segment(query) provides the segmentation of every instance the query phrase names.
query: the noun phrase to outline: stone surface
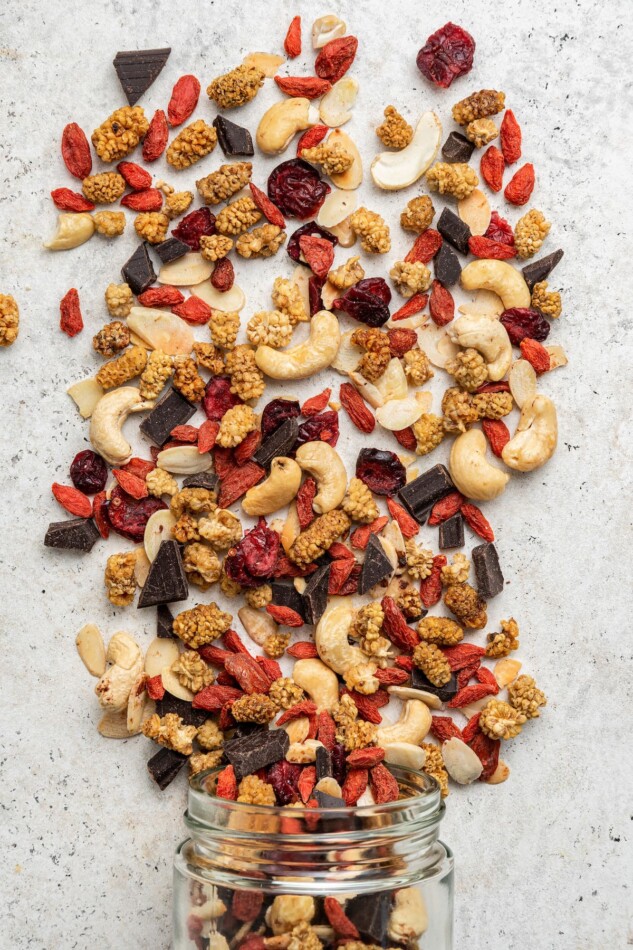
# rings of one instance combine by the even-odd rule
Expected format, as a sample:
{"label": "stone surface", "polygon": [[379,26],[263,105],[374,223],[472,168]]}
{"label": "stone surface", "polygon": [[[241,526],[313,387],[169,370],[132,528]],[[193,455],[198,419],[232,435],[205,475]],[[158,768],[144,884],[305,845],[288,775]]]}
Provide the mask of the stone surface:
{"label": "stone surface", "polygon": [[[624,364],[630,327],[625,200],[630,191],[628,82],[630,75],[631,23],[629,4],[581,0],[507,0],[498,13],[484,0],[456,0],[446,7],[422,7],[411,0],[361,0],[355,4],[303,5],[305,55],[290,68],[308,74],[312,60],[308,34],[313,15],[340,14],[361,39],[354,74],[362,87],[348,131],[368,159],[381,148],[373,130],[391,101],[412,121],[426,108],[439,108],[447,136],[451,104],[471,91],[493,84],[504,91],[523,128],[525,154],[537,167],[533,202],[554,224],[542,252],[562,246],[566,252],[550,283],[564,293],[564,313],[550,335],[567,349],[571,364],[539,382],[559,407],[560,448],[547,467],[530,475],[514,475],[504,495],[484,507],[495,528],[508,585],[490,605],[490,627],[512,614],[521,622],[520,658],[549,696],[549,705],[502,752],[513,772],[505,785],[452,788],[441,834],[456,856],[456,947],[472,950],[589,950],[627,945],[632,870],[626,851],[630,831],[629,719],[622,667],[630,655],[628,578],[615,568],[616,548],[628,550],[633,427],[624,400],[631,381]],[[6,657],[1,674],[3,751],[1,762],[3,945],[13,949],[99,946],[160,950],[169,946],[173,850],[185,834],[182,817],[186,791],[182,774],[162,794],[147,776],[146,759],[159,748],[141,736],[120,743],[100,738],[94,684],[74,651],[75,632],[86,622],[97,622],[106,637],[126,628],[146,647],[155,634],[155,612],[115,609],[106,601],[103,573],[107,554],[131,548],[116,535],[86,556],[44,549],[45,524],[64,516],[50,495],[52,480],[66,481],[73,454],[86,446],[87,428],[64,390],[99,367],[90,338],[108,318],[102,295],[136,245],[131,213],[125,236],[109,241],[98,236],[71,252],[52,254],[40,246],[54,230],[56,213],[47,195],[55,186],[77,187],[59,157],[63,124],[74,119],[88,134],[125,100],[111,62],[118,48],[174,46],[173,57],[140,102],[149,112],[166,107],[175,78],[189,70],[205,85],[253,49],[280,51],[288,20],[299,9],[276,0],[245,7],[234,0],[177,7],[162,0],[45,3],[41,0],[6,0],[1,14],[0,85],[3,100],[0,226],[3,242],[1,292],[15,294],[22,312],[18,344],[0,353],[3,400],[0,482],[4,519],[0,621]],[[475,68],[446,92],[429,86],[415,67],[415,55],[429,33],[451,18],[476,37]],[[367,180],[358,200],[386,214],[392,226],[393,248],[387,259],[362,258],[370,275],[383,275],[413,242],[396,224],[401,207],[423,187],[380,196]],[[283,254],[269,261],[238,262],[238,280],[248,296],[246,314],[269,308],[272,278],[292,271]],[[58,329],[58,301],[72,285],[79,290],[87,329],[70,342]],[[219,149],[188,172],[176,173],[161,158],[152,173],[186,189],[225,160]],[[234,118],[254,132],[258,116],[280,95],[269,80],[264,90]],[[360,446],[344,417],[339,448],[350,466]],[[274,391],[307,398],[330,381],[276,386]],[[256,156],[254,180],[261,188],[276,161]],[[515,222],[523,212],[494,195],[493,205]],[[215,116],[203,93],[193,118]],[[393,438],[376,431],[373,444],[396,448]],[[420,537],[436,545],[437,533],[423,526]],[[437,372],[432,388],[437,398],[444,378]],[[125,429],[136,440],[137,425],[132,418]],[[431,456],[445,462],[449,444]],[[337,265],[353,251],[337,250]]]}

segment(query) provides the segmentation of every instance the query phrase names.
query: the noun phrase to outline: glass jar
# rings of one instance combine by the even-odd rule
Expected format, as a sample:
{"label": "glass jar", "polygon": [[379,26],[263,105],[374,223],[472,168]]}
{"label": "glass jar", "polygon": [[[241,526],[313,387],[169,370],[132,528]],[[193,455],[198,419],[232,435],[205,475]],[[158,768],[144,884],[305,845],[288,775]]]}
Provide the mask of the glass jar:
{"label": "glass jar", "polygon": [[453,926],[453,859],[451,851],[437,839],[444,808],[436,781],[425,774],[399,766],[391,768],[401,787],[401,799],[387,804],[333,808],[258,806],[217,798],[213,793],[218,770],[199,774],[192,781],[185,820],[190,835],[176,851],[174,878],[174,950],[321,950],[348,938],[380,947],[432,950],[451,950]]}

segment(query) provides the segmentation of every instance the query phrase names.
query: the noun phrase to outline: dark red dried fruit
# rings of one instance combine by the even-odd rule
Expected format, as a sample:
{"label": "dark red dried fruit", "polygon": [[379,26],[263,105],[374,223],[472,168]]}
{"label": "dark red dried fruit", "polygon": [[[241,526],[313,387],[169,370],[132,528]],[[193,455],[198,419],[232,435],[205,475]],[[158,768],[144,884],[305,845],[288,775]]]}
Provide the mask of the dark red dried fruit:
{"label": "dark red dried fruit", "polygon": [[197,105],[200,92],[200,83],[195,76],[188,74],[179,78],[173,88],[167,111],[170,125],[175,126],[180,125],[190,117]]}
{"label": "dark red dried fruit", "polygon": [[284,399],[281,396],[270,401],[264,408],[261,419],[261,426],[262,438],[265,439],[277,430],[283,423],[289,419],[296,418],[300,415],[300,404],[298,400]]}
{"label": "dark red dried fruit", "polygon": [[253,201],[269,222],[283,229],[286,227],[285,219],[279,210],[267,196],[267,195],[251,182],[248,183]]}
{"label": "dark red dried fruit", "polygon": [[227,411],[234,406],[241,404],[241,399],[235,394],[230,391],[231,384],[229,376],[215,376],[208,380],[205,389],[205,394],[202,400],[202,408],[209,420],[219,422]]}
{"label": "dark red dried fruit", "polygon": [[407,254],[404,262],[411,263],[421,262],[426,264],[430,262],[440,249],[443,243],[442,235],[436,229],[430,228],[417,237],[413,246]]}
{"label": "dark red dried fruit", "polygon": [[314,147],[322,141],[330,131],[330,127],[320,124],[311,127],[302,134],[297,143],[296,155],[300,158],[302,150]]}
{"label": "dark red dried fruit", "polygon": [[141,191],[151,188],[152,182],[152,177],[150,173],[136,163],[127,161],[118,162],[117,170],[125,180],[127,185],[135,191]]}
{"label": "dark red dried fruit", "polygon": [[84,325],[80,305],[78,293],[75,288],[71,288],[64,296],[60,302],[60,329],[72,338],[83,330]]}
{"label": "dark red dried fruit", "polygon": [[108,539],[110,531],[110,526],[107,515],[107,510],[109,504],[105,490],[96,494],[93,500],[93,518],[96,524],[102,538]]}
{"label": "dark red dried fruit", "polygon": [[237,465],[242,465],[251,458],[260,446],[262,439],[261,431],[255,430],[246,436],[240,444],[234,449],[234,459]]}
{"label": "dark red dried fruit", "polygon": [[356,476],[363,481],[372,492],[381,495],[390,495],[401,489],[406,484],[406,471],[397,455],[391,451],[372,448],[361,449],[356,464]]}
{"label": "dark red dried fruit", "polygon": [[150,287],[138,296],[138,301],[142,306],[152,308],[170,307],[183,302],[185,298],[181,291],[176,287],[168,285],[164,285],[159,287]]}
{"label": "dark red dried fruit", "polygon": [[360,575],[362,571],[362,565],[358,563],[355,563],[346,581],[341,584],[336,593],[341,596],[348,596],[357,592]]}
{"label": "dark red dried fruit", "polygon": [[513,344],[518,345],[527,337],[542,342],[548,337],[550,330],[550,325],[539,311],[528,308],[511,308],[506,310],[501,314],[500,321],[504,326]]}
{"label": "dark red dried fruit", "polygon": [[330,270],[334,259],[334,245],[328,240],[320,237],[308,235],[303,235],[300,239],[300,246],[303,257],[315,276],[325,281]]}
{"label": "dark red dried fruit", "polygon": [[503,260],[510,259],[516,256],[515,247],[503,242],[497,242],[484,236],[476,236],[474,235],[469,238],[468,245],[470,252],[475,256],[482,259],[499,260]]}
{"label": "dark red dried fruit", "polygon": [[325,280],[313,274],[309,279],[308,284],[308,291],[310,318],[323,309],[324,309],[321,291],[324,284]]}
{"label": "dark red dried fruit", "polygon": [[52,190],[51,195],[56,207],[62,211],[77,212],[86,212],[93,211],[95,207],[94,203],[87,200],[84,196],[64,187]]}
{"label": "dark red dried fruit", "polygon": [[233,580],[245,587],[251,588],[261,585],[262,578],[267,578],[272,576],[278,558],[280,542],[279,534],[268,527],[264,518],[260,518],[256,527],[247,532],[239,543],[230,550],[225,560],[224,565],[227,575]]}
{"label": "dark red dried fruit", "polygon": [[508,109],[505,113],[500,129],[500,135],[501,147],[506,163],[511,164],[515,163],[521,156],[522,136],[521,129],[512,110]]}
{"label": "dark red dried fruit", "polygon": [[437,326],[444,326],[453,320],[455,310],[453,297],[449,290],[438,280],[433,280],[429,306],[430,314],[433,320]]}
{"label": "dark red dried fruit", "polygon": [[215,234],[215,217],[208,208],[204,207],[191,212],[185,216],[177,227],[173,229],[172,233],[174,237],[186,244],[194,251],[198,251],[200,247],[200,237]]}
{"label": "dark red dried fruit", "polygon": [[427,41],[417,54],[416,63],[423,76],[434,84],[443,88],[448,88],[455,79],[471,71],[475,49],[475,42],[473,38],[467,31],[449,21],[444,26],[428,37]]}
{"label": "dark red dried fruit", "polygon": [[318,441],[323,441],[335,448],[339,437],[339,424],[338,413],[334,411],[329,411],[312,416],[299,426],[298,434],[294,449],[307,442]]}
{"label": "dark red dried fruit", "polygon": [[302,237],[306,236],[323,238],[328,241],[335,247],[338,243],[338,238],[328,230],[320,226],[314,222],[309,222],[295,230],[289,238],[286,249],[288,254],[295,262],[299,263],[301,259],[301,250],[300,241]]}
{"label": "dark red dried fruit", "polygon": [[166,117],[164,111],[159,109],[154,114],[150,122],[148,131],[143,142],[142,153],[143,159],[147,162],[152,162],[158,159],[162,154],[166,147],[169,135],[169,131]]}
{"label": "dark red dried fruit", "polygon": [[332,188],[321,177],[313,166],[301,159],[295,158],[281,163],[270,174],[267,187],[268,197],[286,217],[293,216],[304,220],[315,216]]}
{"label": "dark red dried fruit", "polygon": [[199,297],[191,295],[187,299],[171,308],[172,312],[192,325],[201,325],[207,323],[212,315],[212,308],[203,300]]}
{"label": "dark red dried fruit", "polygon": [[480,162],[480,170],[485,182],[493,191],[498,192],[501,190],[503,182],[503,175],[505,167],[505,160],[500,150],[496,146],[491,145],[482,156]]}
{"label": "dark red dried fruit", "polygon": [[315,71],[318,77],[329,80],[332,84],[336,82],[348,71],[354,60],[357,51],[358,39],[352,35],[337,38],[325,44],[319,52],[315,61]]}
{"label": "dark red dried fruit", "polygon": [[92,167],[92,160],[89,144],[85,134],[77,123],[73,122],[66,125],[63,131],[61,145],[62,157],[70,174],[81,180],[90,175]]}
{"label": "dark red dried fruit", "polygon": [[121,199],[121,205],[137,212],[149,212],[158,211],[162,208],[163,202],[163,195],[161,191],[155,188],[148,188],[148,189],[133,192],[126,195]]}
{"label": "dark red dried fruit", "polygon": [[512,227],[507,220],[501,217],[497,211],[492,211],[491,216],[490,223],[484,237],[499,243],[514,247],[514,235]]}
{"label": "dark red dried fruit", "polygon": [[281,760],[273,764],[267,769],[266,781],[273,786],[278,805],[288,805],[297,799],[298,793],[298,783],[302,770],[300,766],[289,762],[285,760]]}
{"label": "dark red dried fruit", "polygon": [[225,293],[233,287],[235,276],[233,264],[229,258],[225,257],[217,261],[210,279],[212,286],[220,292]]}
{"label": "dark red dried fruit", "polygon": [[136,543],[142,542],[144,536],[145,528],[150,517],[157,511],[166,509],[167,505],[158,498],[145,498],[138,500],[131,497],[117,484],[112,490],[108,510],[108,520],[113,530],[120,535]]}
{"label": "dark red dried fruit", "polygon": [[107,480],[108,468],[104,459],[92,450],[84,450],[76,455],[70,467],[70,476],[74,486],[85,494],[94,494],[103,490]]}
{"label": "dark red dried fruit", "polygon": [[342,297],[336,299],[332,304],[333,308],[341,310],[360,322],[373,328],[383,326],[389,318],[390,314],[388,305],[391,299],[391,291],[383,278],[368,278],[360,281],[349,289]]}

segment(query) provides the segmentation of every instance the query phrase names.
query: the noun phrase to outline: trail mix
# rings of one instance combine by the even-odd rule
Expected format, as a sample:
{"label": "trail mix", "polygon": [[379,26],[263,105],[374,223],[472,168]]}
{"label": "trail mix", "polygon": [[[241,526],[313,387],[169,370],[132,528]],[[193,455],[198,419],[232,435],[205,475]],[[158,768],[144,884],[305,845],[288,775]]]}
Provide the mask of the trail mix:
{"label": "trail mix", "polygon": [[[423,769],[448,793],[449,781],[502,783],[510,772],[500,753],[546,705],[546,697],[516,658],[520,626],[512,616],[490,626],[487,604],[505,588],[493,527],[480,505],[496,498],[519,473],[537,469],[551,458],[557,442],[556,406],[538,387],[540,377],[567,362],[562,347],[547,345],[552,320],[561,316],[561,294],[548,283],[563,250],[532,260],[548,239],[553,224],[530,202],[537,183],[534,165],[523,159],[520,123],[499,90],[485,89],[447,100],[448,135],[432,111],[411,122],[398,102],[372,118],[383,150],[371,160],[370,175],[378,189],[405,190],[398,222],[382,217],[377,189],[356,196],[367,174],[352,137],[340,128],[352,117],[358,84],[351,74],[359,43],[338,18],[328,15],[313,24],[314,75],[277,76],[285,57],[257,52],[205,85],[189,74],[176,80],[169,103],[148,113],[138,102],[168,60],[169,49],[118,53],[114,63],[129,103],[98,119],[90,140],[74,122],[62,131],[62,158],[82,193],[64,185],[50,192],[60,214],[50,250],[67,250],[90,240],[116,240],[131,220],[141,241],[104,290],[104,326],[90,331],[98,369],[67,390],[89,426],[91,448],[80,451],[52,495],[72,518],[49,524],[45,545],[85,552],[112,535],[129,543],[103,558],[105,595],[117,607],[153,608],[157,635],[146,650],[122,630],[105,642],[93,623],[77,635],[78,654],[97,681],[101,735],[119,739],[142,733],[156,744],[147,768],[161,790],[187,765],[190,776],[219,767],[218,796],[252,804],[314,804],[325,779],[330,803],[389,802],[400,794],[389,764]],[[416,58],[423,76],[444,89],[471,69],[476,42],[450,22],[430,37]],[[239,271],[274,256],[275,277],[246,315]],[[238,109],[274,80],[280,93],[252,133],[235,121]],[[261,947],[321,944],[308,916],[262,940]],[[85,329],[78,292],[72,287],[60,302],[60,329],[71,338]],[[0,344],[9,346],[17,335],[18,311],[13,297],[0,295]],[[277,394],[274,382],[312,378],[315,385],[308,399]],[[353,467],[347,468],[335,447],[356,433],[366,436]],[[138,412],[145,457],[134,455],[122,423]],[[295,16],[283,45],[289,60],[302,54],[301,19]],[[333,905],[323,910],[337,933],[364,949],[357,927],[332,923]],[[281,157],[266,182],[257,171],[256,154]],[[424,460],[444,442],[451,443],[447,465]],[[398,224],[412,245],[400,258],[393,252]],[[440,371],[445,387],[441,395],[422,388]],[[471,299],[459,306],[457,284]],[[193,164],[195,179],[177,180]]]}

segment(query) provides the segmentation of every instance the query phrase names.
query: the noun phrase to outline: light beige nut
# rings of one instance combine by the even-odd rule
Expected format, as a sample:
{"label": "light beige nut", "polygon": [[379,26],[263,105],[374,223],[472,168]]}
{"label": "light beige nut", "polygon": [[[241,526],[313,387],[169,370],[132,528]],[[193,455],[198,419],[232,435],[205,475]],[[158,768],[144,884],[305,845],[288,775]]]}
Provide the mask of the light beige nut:
{"label": "light beige nut", "polygon": [[274,934],[278,935],[291,932],[295,927],[302,923],[310,923],[316,914],[316,906],[314,898],[308,895],[298,895],[289,894],[275,896],[272,904],[268,909],[265,916],[266,924],[270,927]]}
{"label": "light beige nut", "polygon": [[[352,215],[348,215],[340,224],[333,226],[329,229],[338,239],[340,247],[345,248],[351,247],[356,243],[357,235],[351,225]],[[339,182],[337,187],[342,187]]]}
{"label": "light beige nut", "polygon": [[90,213],[63,213],[58,216],[56,232],[51,239],[44,244],[45,248],[53,251],[72,249],[84,243],[91,238],[95,230],[95,225]]}
{"label": "light beige nut", "polygon": [[95,624],[88,623],[78,633],[75,641],[79,657],[90,674],[98,678],[102,676],[106,667],[106,656],[105,645],[100,630]]}
{"label": "light beige nut", "polygon": [[498,318],[503,313],[504,307],[502,302],[498,295],[488,290],[476,290],[473,299],[459,306],[458,311],[463,314],[472,314],[483,315],[494,318]]}
{"label": "light beige nut", "polygon": [[141,652],[135,641],[126,633],[121,631],[114,634],[110,641],[106,655],[106,659],[109,664],[95,687],[95,692],[103,709],[115,712],[126,709],[131,690],[143,668],[143,661]]}
{"label": "light beige nut", "polygon": [[103,388],[93,376],[71,385],[67,390],[68,394],[75,403],[83,419],[90,418],[97,404],[106,391]]}
{"label": "light beige nut", "polygon": [[317,224],[328,229],[338,224],[351,214],[355,210],[357,203],[357,198],[354,193],[334,187],[321,206],[317,218]]}
{"label": "light beige nut", "polygon": [[354,667],[367,661],[367,657],[361,649],[349,644],[348,637],[354,616],[354,612],[351,600],[346,597],[330,603],[317,625],[315,633],[315,643],[320,659],[334,672],[342,675]]}
{"label": "light beige nut", "polygon": [[307,764],[315,761],[318,748],[323,747],[323,743],[315,739],[307,739],[302,742],[292,742],[286,753],[285,757],[288,762],[299,764]]}
{"label": "light beige nut", "polygon": [[442,133],[441,123],[435,112],[424,112],[417,125],[412,140],[405,148],[398,151],[386,151],[379,154],[372,163],[371,168],[372,177],[376,185],[385,190],[398,190],[409,186],[419,179],[430,166],[435,158],[440,144]]}
{"label": "light beige nut", "polygon": [[482,431],[478,429],[471,429],[456,438],[451,449],[449,460],[449,470],[456,489],[470,499],[482,501],[491,500],[503,492],[510,477],[507,473],[489,462],[486,457],[487,441]]}
{"label": "light beige nut", "polygon": [[135,735],[141,732],[141,728],[147,695],[146,692],[146,683],[147,677],[145,673],[141,671],[135,680],[129,695],[126,711],[126,724],[129,735]]}
{"label": "light beige nut", "polygon": [[522,359],[514,362],[511,367],[508,377],[510,391],[515,402],[520,409],[527,403],[532,401],[537,393],[537,380],[536,373],[533,366],[526,360]]}
{"label": "light beige nut", "polygon": [[465,785],[470,784],[479,778],[483,769],[481,761],[475,752],[458,737],[452,737],[442,743],[442,755],[446,770],[451,778],[459,784]]}
{"label": "light beige nut", "polygon": [[422,769],[426,759],[426,751],[419,746],[408,742],[391,742],[384,745],[385,761],[390,764],[418,770]]}
{"label": "light beige nut", "polygon": [[376,419],[382,427],[390,431],[399,431],[412,425],[419,419],[421,415],[430,411],[432,400],[432,393],[424,391],[420,391],[401,399],[394,399],[390,400],[376,410]]}
{"label": "light beige nut", "polygon": [[438,710],[443,709],[443,703],[436,694],[409,686],[390,686],[388,689],[389,694],[401,700],[416,700],[422,702],[430,708]]}
{"label": "light beige nut", "polygon": [[338,703],[339,695],[339,685],[337,675],[322,660],[314,658],[297,660],[292,671],[292,678],[296,685],[303,689],[316,704],[318,711],[330,710]]}
{"label": "light beige nut", "polygon": [[127,726],[127,708],[116,711],[109,711],[105,713],[98,724],[97,728],[100,734],[107,738],[120,739],[129,738],[129,734]]}
{"label": "light beige nut", "polygon": [[346,31],[346,23],[333,14],[329,14],[318,18],[313,22],[311,33],[313,49],[320,49],[333,39],[343,36]]}
{"label": "light beige nut", "polygon": [[539,468],[551,458],[556,448],[558,431],[556,409],[552,400],[541,394],[537,394],[534,398],[523,405],[515,434],[502,450],[502,459],[507,466],[517,471],[528,472]]}
{"label": "light beige nut", "polygon": [[186,446],[178,446],[162,450],[157,457],[157,466],[173,474],[196,474],[213,469],[213,460],[210,453],[199,453],[196,445],[188,445]]}
{"label": "light beige nut", "polygon": [[529,289],[521,273],[510,264],[505,261],[485,259],[470,262],[462,271],[460,280],[463,289],[467,291],[482,289],[491,291],[500,297],[505,309],[517,307],[526,308],[530,307],[531,297]]}
{"label": "light beige nut", "polygon": [[281,154],[288,146],[297,132],[302,131],[316,123],[316,110],[312,107],[309,99],[302,97],[295,97],[282,100],[272,105],[261,118],[257,129],[256,138],[257,145],[264,154],[271,155]]}
{"label": "light beige nut", "polygon": [[[353,160],[352,165],[344,172],[333,174],[330,177],[333,185],[337,188],[344,191],[353,191],[359,187],[363,179],[363,163],[359,149],[348,133],[339,128],[335,128],[327,138],[327,144],[333,146],[339,146],[352,156]],[[346,218],[342,218],[334,227],[341,227]],[[339,237],[340,246],[347,246]],[[354,206],[353,211],[357,205],[354,199]]]}
{"label": "light beige nut", "polygon": [[189,355],[193,347],[194,337],[192,329],[186,322],[176,315],[163,310],[139,307],[133,307],[127,319],[128,328],[150,348],[160,351],[168,356]]}
{"label": "light beige nut", "polygon": [[160,672],[162,684],[166,691],[177,698],[190,703],[194,697],[194,693],[182,684],[179,678],[170,665],[163,668]]}
{"label": "light beige nut", "polygon": [[447,333],[446,328],[438,326],[431,321],[418,329],[419,346],[424,352],[433,366],[445,369],[448,362],[456,356],[459,351],[458,346],[452,342]]}
{"label": "light beige nut", "polygon": [[189,287],[197,285],[210,278],[214,268],[213,263],[204,259],[199,252],[191,252],[173,261],[162,265],[159,271],[157,279],[158,283],[174,286],[182,286]]}
{"label": "light beige nut", "polygon": [[242,61],[242,65],[255,68],[262,72],[266,78],[273,78],[279,70],[279,67],[285,62],[285,58],[279,55],[263,52],[254,52],[246,55]]}
{"label": "light beige nut", "polygon": [[395,742],[404,742],[419,746],[430,730],[432,722],[431,712],[426,704],[418,700],[406,700],[399,719],[390,725],[383,726],[378,728],[376,738],[377,744],[382,747]]}
{"label": "light beige nut", "polygon": [[258,646],[263,647],[268,637],[274,635],[278,630],[278,625],[270,614],[264,611],[259,610],[249,606],[243,606],[238,610],[237,614],[247,634]]}
{"label": "light beige nut", "polygon": [[246,299],[244,292],[235,282],[229,291],[222,292],[216,289],[210,282],[208,282],[190,288],[191,293],[201,299],[206,303],[215,311],[238,313],[243,309]]}
{"label": "light beige nut", "polygon": [[517,677],[522,666],[520,661],[506,657],[498,660],[493,669],[493,674],[501,690],[511,684]]}
{"label": "light beige nut", "polygon": [[284,724],[282,727],[287,733],[289,737],[290,743],[302,743],[308,736],[310,729],[310,719],[306,716],[300,716]]}
{"label": "light beige nut", "polygon": [[161,674],[162,670],[167,667],[171,667],[178,659],[180,652],[178,642],[174,639],[156,637],[150,644],[145,655],[144,666],[144,670],[147,676],[151,678]]}
{"label": "light beige nut", "polygon": [[466,314],[450,324],[447,330],[448,335],[452,342],[465,349],[473,348],[480,352],[486,361],[488,373],[488,378],[492,381],[497,381],[503,378],[509,370],[512,363],[512,345],[506,329],[500,321],[481,315]]}
{"label": "light beige nut", "polygon": [[409,946],[415,943],[422,934],[427,930],[429,921],[427,909],[421,892],[418,887],[410,887],[397,890],[395,894],[388,925],[388,936],[397,943]]}
{"label": "light beige nut", "polygon": [[338,798],[342,798],[342,790],[340,784],[331,776],[324,776],[315,784],[315,791],[321,792],[330,796]]}
{"label": "light beige nut", "polygon": [[301,532],[301,529],[299,521],[295,502],[293,501],[289,507],[288,513],[280,533],[280,538],[282,546],[286,555]]}
{"label": "light beige nut", "polygon": [[153,402],[144,401],[140,398],[139,389],[132,387],[122,387],[105,393],[94,407],[91,418],[89,436],[93,449],[114,467],[128,461],[132,453],[132,449],[122,432],[122,426],[130,413],[153,408]]}
{"label": "light beige nut", "polygon": [[286,506],[296,495],[301,483],[302,467],[293,459],[285,457],[277,457],[272,461],[269,476],[262,482],[247,491],[242,501],[242,506],[246,514],[253,516],[261,516],[271,514]]}
{"label": "light beige nut", "polygon": [[278,351],[266,345],[259,346],[255,352],[255,360],[260,370],[269,377],[277,379],[302,379],[311,376],[330,365],[337,352],[341,336],[337,317],[328,311],[323,310],[316,313],[311,321],[309,337],[306,341],[284,351]]}
{"label": "light beige nut", "polygon": [[489,202],[485,194],[480,189],[475,188],[469,196],[458,201],[458,214],[461,220],[465,222],[469,227],[472,235],[480,236],[485,234],[489,226],[491,217],[491,210]]}
{"label": "light beige nut", "polygon": [[296,460],[301,469],[310,473],[315,479],[317,483],[317,491],[312,504],[313,510],[318,514],[323,514],[339,506],[344,498],[347,486],[347,473],[344,465],[336,450],[325,441],[305,442],[296,452]]}
{"label": "light beige nut", "polygon": [[151,565],[149,560],[143,547],[139,546],[135,551],[134,579],[138,587],[141,588],[145,585]]}
{"label": "light beige nut", "polygon": [[[351,109],[355,102],[359,88],[359,83],[352,77],[347,75],[333,84],[332,88],[321,98],[319,109],[319,116],[322,122],[331,128],[337,128],[348,122],[352,116]],[[328,141],[328,145],[335,143]]]}

